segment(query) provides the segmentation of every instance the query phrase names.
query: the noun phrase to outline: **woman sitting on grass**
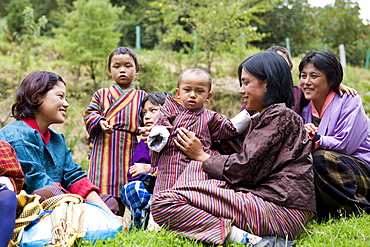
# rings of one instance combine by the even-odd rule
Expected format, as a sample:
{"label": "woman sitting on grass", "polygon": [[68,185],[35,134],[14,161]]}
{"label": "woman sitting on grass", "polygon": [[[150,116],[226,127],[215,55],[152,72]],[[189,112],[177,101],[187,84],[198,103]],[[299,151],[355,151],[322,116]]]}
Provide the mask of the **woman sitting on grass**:
{"label": "woman sitting on grass", "polygon": [[304,120],[306,130],[312,137],[314,141],[313,150],[313,167],[315,178],[317,209],[320,219],[337,214],[337,210],[343,208],[347,213],[363,209],[370,213],[370,121],[366,114],[362,105],[361,97],[357,95],[353,97],[345,94],[341,98],[339,89],[343,76],[343,70],[340,62],[332,52],[319,52],[313,51],[305,56],[299,65],[300,77],[300,84],[305,97],[309,102],[303,109],[301,114]]}
{"label": "woman sitting on grass", "polygon": [[[268,52],[262,52],[251,57],[240,64],[238,72],[241,87],[239,91],[248,109],[260,112],[252,117],[249,128],[241,135],[226,141],[221,141],[220,155],[210,155],[204,152],[198,138],[191,132],[183,128],[179,129],[177,145],[189,158],[202,162],[194,163],[201,166],[199,170],[188,166],[185,170],[205,172],[211,179],[203,181],[188,179],[186,183],[176,185],[168,190],[162,191],[154,195],[151,210],[155,221],[171,230],[199,240],[221,245],[227,240],[237,242],[260,245],[270,238],[261,239],[248,233],[260,236],[272,236],[292,240],[297,237],[305,225],[315,214],[315,202],[310,139],[305,130],[300,116],[291,109],[294,101],[292,77],[288,64],[279,54]],[[278,241],[275,237],[272,241]],[[190,172],[186,175],[191,176]]]}
{"label": "woman sitting on grass", "polygon": [[[118,202],[112,197],[103,197],[108,199],[105,203],[99,195],[100,189],[93,185],[80,165],[73,162],[71,150],[66,145],[63,135],[55,132],[48,127],[52,124],[59,124],[64,122],[69,105],[66,99],[66,86],[64,80],[58,75],[51,72],[43,71],[37,71],[30,74],[24,78],[17,92],[16,102],[12,105],[12,113],[16,121],[12,122],[0,129],[0,139],[9,143],[14,149],[26,178],[25,179],[23,189],[28,193],[38,194],[44,200],[53,196],[68,193],[78,194],[90,202],[100,206],[110,213],[118,213]],[[122,221],[122,217],[117,216],[118,219]]]}

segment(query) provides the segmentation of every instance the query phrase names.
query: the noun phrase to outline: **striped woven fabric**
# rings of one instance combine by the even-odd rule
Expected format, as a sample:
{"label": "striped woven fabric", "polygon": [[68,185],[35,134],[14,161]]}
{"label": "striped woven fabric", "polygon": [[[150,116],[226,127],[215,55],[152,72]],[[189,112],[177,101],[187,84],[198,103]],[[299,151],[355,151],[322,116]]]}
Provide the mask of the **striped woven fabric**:
{"label": "striped woven fabric", "polygon": [[197,109],[188,109],[183,105],[178,102],[172,97],[167,97],[165,103],[161,109],[161,114],[155,125],[160,125],[169,128],[170,134],[167,143],[161,152],[151,152],[152,164],[157,167],[157,178],[154,190],[154,193],[171,188],[175,183],[186,167],[191,161],[182,151],[177,148],[174,141],[177,137],[177,129],[183,127],[195,133],[202,143],[204,151],[210,154],[216,154],[216,152],[210,149],[213,141],[225,139],[238,135],[236,129],[230,120],[225,116],[201,107]]}
{"label": "striped woven fabric", "polygon": [[230,230],[230,226],[234,225],[251,233],[260,236],[275,236],[292,240],[302,231],[304,225],[313,217],[313,213],[309,211],[285,208],[266,201],[250,193],[235,192],[234,190],[230,189],[226,182],[213,179],[204,181],[195,181],[166,190],[154,195],[151,210],[154,220],[160,225],[171,230],[199,240],[221,245],[225,242]]}
{"label": "striped woven fabric", "polygon": [[[138,142],[136,137],[140,123],[141,100],[146,96],[146,92],[131,87],[124,91],[116,84],[108,88],[102,88],[95,93],[90,104],[85,112],[84,119],[87,130],[90,138],[91,152],[89,174],[90,180],[105,194],[111,194],[119,198],[119,192],[123,185],[127,183],[127,174],[129,165],[131,162],[134,150]],[[114,131],[111,135],[102,132],[98,124],[101,119],[105,119],[111,125],[113,125]]]}

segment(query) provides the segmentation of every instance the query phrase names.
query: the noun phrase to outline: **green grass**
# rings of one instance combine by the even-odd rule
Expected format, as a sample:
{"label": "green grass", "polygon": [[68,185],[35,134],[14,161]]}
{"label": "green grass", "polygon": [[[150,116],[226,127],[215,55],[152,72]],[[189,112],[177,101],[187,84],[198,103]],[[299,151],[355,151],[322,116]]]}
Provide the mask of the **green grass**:
{"label": "green grass", "polygon": [[191,247],[192,246],[207,246],[201,242],[191,239],[187,238],[182,235],[177,235],[172,232],[168,232],[163,230],[159,232],[149,231],[136,231],[119,233],[115,239],[111,239],[104,241],[99,240],[94,243],[85,241],[77,241],[75,245],[87,247],[88,246],[115,246],[119,247],[123,246],[127,247],[132,246],[149,247],[154,246],[158,247],[175,246]]}
{"label": "green grass", "polygon": [[[335,247],[351,247],[370,246],[370,215],[363,213],[358,216],[344,216],[338,219],[331,219],[328,221],[323,223],[319,223],[313,220],[306,225],[305,229],[296,240],[297,247],[326,247],[330,246]],[[182,235],[177,235],[172,232],[161,230],[160,232],[137,230],[139,231],[135,231],[118,233],[114,239],[110,239],[106,241],[98,240],[96,242],[80,241],[76,241],[75,246],[79,246],[83,247],[94,246],[98,247],[103,246],[148,247],[154,247],[193,246],[197,246],[201,247],[206,246],[214,246],[211,244],[203,243],[193,239],[187,238]],[[237,243],[227,242],[224,246],[232,247],[243,246],[242,244]]]}
{"label": "green grass", "polygon": [[316,221],[312,221],[306,226],[305,231],[301,234],[297,240],[297,246],[308,246],[312,247],[327,246],[331,246],[335,247],[339,246],[344,247],[370,246],[370,215],[363,213],[359,216],[350,216],[346,217],[344,216],[338,219],[332,219],[326,222],[322,223],[317,223]]}

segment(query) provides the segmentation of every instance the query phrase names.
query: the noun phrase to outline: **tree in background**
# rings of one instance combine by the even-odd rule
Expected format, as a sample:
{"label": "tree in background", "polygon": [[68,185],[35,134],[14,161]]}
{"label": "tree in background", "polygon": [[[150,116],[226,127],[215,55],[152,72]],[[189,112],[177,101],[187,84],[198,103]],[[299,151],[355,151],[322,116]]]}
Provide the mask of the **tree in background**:
{"label": "tree in background", "polygon": [[328,5],[322,8],[318,8],[316,15],[321,35],[321,39],[324,44],[328,44],[328,47],[336,51],[341,43],[345,45],[347,62],[353,65],[364,65],[366,54],[366,50],[370,50],[370,26],[364,24],[359,16],[359,7],[358,2],[349,0],[336,0],[334,6]]}
{"label": "tree in background", "polygon": [[43,16],[39,18],[38,22],[34,22],[34,11],[31,7],[26,7],[23,12],[23,19],[24,21],[22,27],[22,32],[18,33],[17,31],[15,38],[15,47],[12,53],[15,63],[18,69],[17,70],[16,81],[20,81],[20,79],[24,77],[26,72],[30,65],[31,57],[33,54],[32,49],[34,46],[36,41],[40,35],[41,28],[45,27],[46,23],[47,23],[47,19]]}
{"label": "tree in background", "polygon": [[260,18],[265,22],[255,23],[259,32],[268,34],[262,41],[254,42],[252,44],[262,49],[277,45],[286,46],[286,38],[290,38],[290,45],[291,55],[296,56],[303,53],[307,50],[323,50],[325,44],[328,49],[338,52],[338,47],[341,43],[345,45],[347,62],[353,65],[363,65],[366,57],[366,50],[370,50],[370,26],[363,23],[359,16],[359,6],[357,1],[351,0],[336,0],[334,5],[327,5],[324,7],[311,7],[306,0],[279,0],[272,9],[260,15]]}
{"label": "tree in background", "polygon": [[125,6],[125,11],[121,13],[120,18],[121,20],[118,25],[118,29],[121,33],[121,38],[120,42],[126,46],[133,48],[136,46],[136,26],[140,26],[141,32],[141,47],[147,49],[153,49],[158,42],[158,37],[157,33],[161,31],[162,27],[161,27],[160,23],[151,23],[148,16],[146,15],[146,11],[149,9],[151,0],[129,0],[125,1],[119,0],[111,0],[111,3],[115,6]]}
{"label": "tree in background", "polygon": [[72,10],[73,4],[73,0],[47,0],[49,1],[41,0],[30,0],[32,4],[34,7],[35,13],[35,17],[36,19],[42,16],[46,16],[48,20],[48,22],[46,26],[43,30],[42,34],[46,36],[53,36],[53,33],[51,32],[52,28],[54,28],[60,26],[60,17]]}
{"label": "tree in background", "polygon": [[243,43],[245,47],[250,41],[260,40],[263,36],[256,31],[256,28],[250,25],[251,20],[258,20],[255,14],[262,13],[270,8],[270,1],[264,0],[249,0],[245,1],[233,0],[210,0],[206,1],[190,0],[180,0],[176,1],[170,0],[159,0],[151,3],[153,8],[150,12],[153,19],[163,21],[164,25],[168,27],[163,37],[163,41],[171,43],[180,40],[185,43],[188,42],[194,45],[194,33],[184,30],[184,25],[189,25],[196,33],[196,44],[198,48],[204,51],[206,56],[207,70],[211,72],[212,63],[215,55],[220,54],[221,51],[229,51],[233,45]]}
{"label": "tree in background", "polygon": [[32,9],[32,3],[31,5],[30,0],[11,0],[6,6],[6,10],[7,14],[6,18],[7,24],[8,37],[13,41],[16,35],[21,35],[24,24],[25,17],[23,13],[26,7],[31,7]]}
{"label": "tree in background", "polygon": [[113,7],[109,0],[78,0],[73,2],[73,10],[62,17],[62,21],[63,25],[53,30],[56,35],[56,39],[60,53],[64,59],[68,61],[74,66],[77,71],[75,83],[78,83],[78,79],[80,75],[80,70],[81,66],[87,66],[89,74],[94,84],[94,90],[98,89],[97,80],[97,69],[99,65],[105,67],[104,65],[110,52],[117,47],[120,37],[120,33],[114,30],[118,21],[118,17],[123,8]]}
{"label": "tree in background", "polygon": [[0,1],[0,17],[3,18],[1,17],[6,17],[8,15],[7,8],[6,10],[8,3],[11,1],[9,0],[4,0]]}
{"label": "tree in background", "polygon": [[275,45],[286,46],[286,38],[289,38],[291,46],[291,55],[296,56],[306,50],[307,50],[310,43],[315,37],[314,33],[315,31],[314,16],[310,14],[313,10],[308,4],[307,0],[279,0],[272,9],[260,15],[260,17],[265,23],[256,23],[259,32],[268,34],[262,41],[254,42],[252,43],[263,50]]}
{"label": "tree in background", "polygon": [[[48,23],[46,25],[42,30],[41,34],[51,36],[51,32],[52,27],[56,27],[59,25],[58,21],[58,17],[62,15],[67,12],[71,11],[74,0],[47,0],[49,1],[41,0],[2,0],[0,3],[0,18],[5,17],[7,18],[8,26],[10,26],[11,31],[7,30],[8,33],[12,33],[12,35],[7,34],[11,41],[13,39],[13,35],[15,30],[21,31],[23,24],[23,19],[24,17],[22,13],[26,6],[32,7],[34,11],[34,19],[37,20],[44,15],[48,19]],[[9,27],[6,28],[9,29]]]}

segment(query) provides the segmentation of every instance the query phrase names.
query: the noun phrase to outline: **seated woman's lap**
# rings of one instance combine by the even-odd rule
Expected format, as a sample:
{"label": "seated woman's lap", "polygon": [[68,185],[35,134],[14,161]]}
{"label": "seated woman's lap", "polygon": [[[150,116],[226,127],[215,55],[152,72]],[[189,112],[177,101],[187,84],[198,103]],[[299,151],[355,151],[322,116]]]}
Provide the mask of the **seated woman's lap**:
{"label": "seated woman's lap", "polygon": [[193,181],[203,181],[209,179],[209,178],[208,174],[205,173],[202,168],[202,162],[191,160],[193,161],[190,161],[182,173],[176,181],[176,182],[173,187],[176,187],[187,183]]}
{"label": "seated woman's lap", "polygon": [[317,209],[319,213],[324,210],[326,211],[329,205],[334,212],[339,208],[343,207],[347,212],[351,212],[355,210],[359,207],[363,209],[370,209],[370,178],[369,165],[362,161],[356,158],[333,151],[323,150],[318,150],[312,153],[313,157],[313,167],[315,179],[315,184],[317,192]]}
{"label": "seated woman's lap", "polygon": [[[304,225],[313,217],[313,213],[308,211],[285,208],[266,201],[250,193],[236,192],[229,187],[226,182],[213,179],[205,181],[194,181],[187,184],[172,188],[155,195],[151,207],[152,213],[154,218],[157,223],[166,225],[167,223],[170,230],[184,230],[185,225],[193,226],[198,224],[199,226],[203,224],[203,229],[211,226],[220,225],[222,220],[226,220],[226,224],[232,224],[247,231],[260,236],[269,235],[278,236],[284,238],[294,239],[302,230]],[[200,221],[204,218],[204,222],[195,224],[188,224],[188,221],[193,219],[188,218],[187,215],[197,215],[194,220]],[[191,231],[184,231],[191,235]],[[192,231],[197,232],[197,228]]]}

